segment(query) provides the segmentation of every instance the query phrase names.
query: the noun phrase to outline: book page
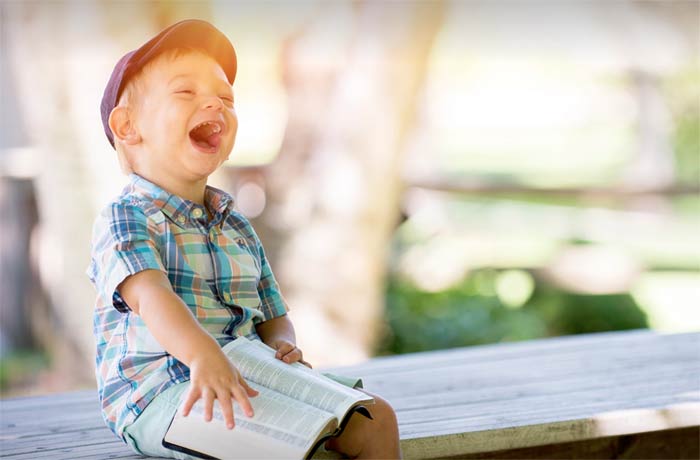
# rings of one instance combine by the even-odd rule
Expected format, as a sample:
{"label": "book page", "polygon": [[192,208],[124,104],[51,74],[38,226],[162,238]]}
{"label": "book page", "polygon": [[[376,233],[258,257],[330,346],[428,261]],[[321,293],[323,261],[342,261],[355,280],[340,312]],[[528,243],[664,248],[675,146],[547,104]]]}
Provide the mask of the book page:
{"label": "book page", "polygon": [[175,445],[183,445],[193,450],[219,458],[268,458],[273,457],[302,458],[314,444],[319,433],[335,427],[335,421],[332,415],[251,382],[250,386],[260,392],[258,396],[249,398],[254,411],[254,416],[250,418],[245,415],[238,403],[234,403],[235,429],[229,430],[225,427],[224,416],[217,401],[214,405],[213,418],[211,422],[204,421],[204,403],[201,399],[197,401],[187,417],[182,417],[178,412],[164,440]]}
{"label": "book page", "polygon": [[275,351],[263,343],[256,340],[252,341],[240,336],[222,349],[233,362],[245,379],[275,390],[290,397],[304,402],[322,410],[332,413],[340,420],[351,407],[359,402],[373,402],[372,398],[366,394],[347,387],[331,380],[317,372],[299,363],[287,364],[274,357]]}

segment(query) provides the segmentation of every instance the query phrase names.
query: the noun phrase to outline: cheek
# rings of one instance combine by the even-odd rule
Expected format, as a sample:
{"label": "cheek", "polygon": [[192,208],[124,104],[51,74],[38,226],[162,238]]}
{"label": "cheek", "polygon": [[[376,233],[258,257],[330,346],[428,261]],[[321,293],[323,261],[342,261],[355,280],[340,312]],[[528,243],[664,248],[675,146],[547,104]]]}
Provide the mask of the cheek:
{"label": "cheek", "polygon": [[186,130],[187,124],[187,118],[182,114],[186,113],[183,109],[171,106],[164,110],[163,119],[165,120],[165,124],[168,128],[164,134],[167,137],[188,137],[188,134]]}
{"label": "cheek", "polygon": [[238,127],[238,119],[236,114],[233,110],[230,112],[229,123],[230,128],[231,126],[231,131],[232,139],[235,139],[237,133]]}
{"label": "cheek", "polygon": [[143,116],[140,124],[143,130],[144,136],[160,143],[170,143],[182,137],[182,132],[185,131],[183,122],[177,111],[170,108],[160,108],[159,110],[155,110]]}
{"label": "cheek", "polygon": [[160,138],[163,142],[170,143],[174,141],[189,136],[186,131],[187,121],[185,114],[190,112],[186,108],[170,101],[165,100],[153,105],[146,121],[153,136]]}

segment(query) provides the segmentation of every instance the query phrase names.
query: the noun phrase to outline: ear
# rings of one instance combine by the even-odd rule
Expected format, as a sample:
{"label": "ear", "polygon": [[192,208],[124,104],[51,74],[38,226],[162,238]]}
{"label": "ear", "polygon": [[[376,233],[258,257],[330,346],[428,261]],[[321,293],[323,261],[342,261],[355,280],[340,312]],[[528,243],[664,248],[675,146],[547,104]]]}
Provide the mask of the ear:
{"label": "ear", "polygon": [[109,118],[109,125],[116,142],[117,139],[126,144],[131,145],[137,144],[142,140],[136,128],[131,112],[124,106],[117,106],[111,111]]}

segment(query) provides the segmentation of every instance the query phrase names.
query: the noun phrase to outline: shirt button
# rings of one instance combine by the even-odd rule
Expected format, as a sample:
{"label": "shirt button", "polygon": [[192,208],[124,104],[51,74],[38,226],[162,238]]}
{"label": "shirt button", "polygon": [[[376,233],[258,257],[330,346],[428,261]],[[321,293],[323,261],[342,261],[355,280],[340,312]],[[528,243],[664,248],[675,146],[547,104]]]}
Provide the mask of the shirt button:
{"label": "shirt button", "polygon": [[201,209],[199,208],[195,208],[192,212],[192,214],[193,218],[198,219],[202,217],[203,213]]}
{"label": "shirt button", "polygon": [[186,221],[186,217],[184,215],[180,215],[177,217],[177,221],[181,224],[184,224]]}

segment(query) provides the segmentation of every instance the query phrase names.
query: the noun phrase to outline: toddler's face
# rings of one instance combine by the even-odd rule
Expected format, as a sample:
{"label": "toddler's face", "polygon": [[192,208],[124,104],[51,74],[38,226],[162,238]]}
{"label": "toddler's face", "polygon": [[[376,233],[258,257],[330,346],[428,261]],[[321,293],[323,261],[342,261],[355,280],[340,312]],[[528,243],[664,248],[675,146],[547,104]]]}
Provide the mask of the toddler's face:
{"label": "toddler's face", "polygon": [[233,93],[223,70],[214,59],[200,53],[192,52],[173,58],[156,58],[143,74],[142,90],[138,94],[139,101],[135,116],[137,128],[141,137],[145,153],[139,160],[149,173],[150,178],[158,180],[161,176],[171,180],[197,181],[204,179],[216,170],[228,157],[234,144],[238,123],[233,104]]}

